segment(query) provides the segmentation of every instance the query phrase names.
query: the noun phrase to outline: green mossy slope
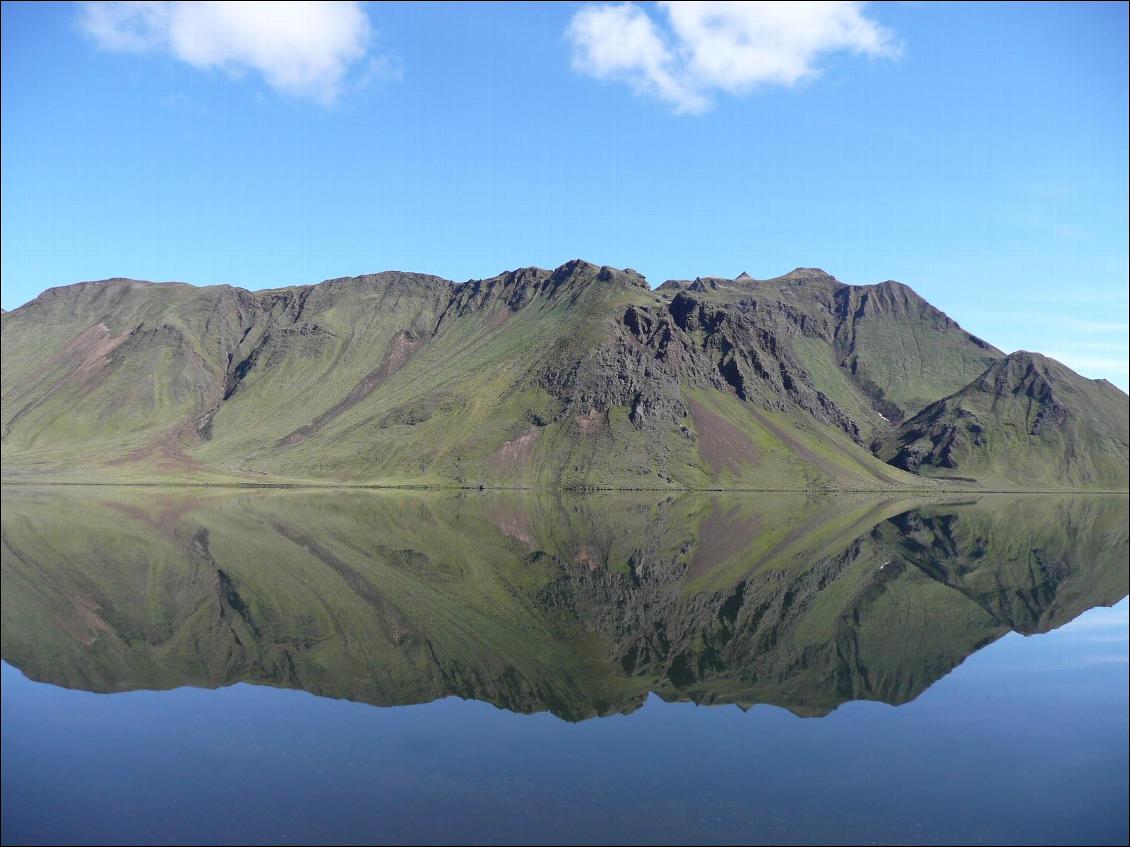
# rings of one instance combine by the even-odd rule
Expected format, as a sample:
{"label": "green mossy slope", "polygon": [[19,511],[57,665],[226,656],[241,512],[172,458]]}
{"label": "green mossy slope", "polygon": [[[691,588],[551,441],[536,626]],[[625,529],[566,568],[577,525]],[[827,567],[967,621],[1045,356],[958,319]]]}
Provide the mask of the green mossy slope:
{"label": "green mossy slope", "polygon": [[1125,488],[1127,475],[1125,394],[1057,370],[1058,402],[1070,411],[1062,438],[1017,439],[1015,414],[977,413],[993,437],[991,455],[961,458],[960,473],[942,457],[915,458],[938,433],[920,426],[924,408],[938,416],[936,400],[964,393],[966,407],[978,406],[968,385],[988,368],[1010,361],[899,283],[852,287],[811,268],[766,281],[707,279],[667,283],[653,291],[639,274],[575,260],[553,270],[528,268],[458,284],[432,276],[391,272],[265,291],[114,280],[52,289],[2,318],[0,433],[4,479],[25,481],[222,482],[632,489],[875,490],[951,487]]}

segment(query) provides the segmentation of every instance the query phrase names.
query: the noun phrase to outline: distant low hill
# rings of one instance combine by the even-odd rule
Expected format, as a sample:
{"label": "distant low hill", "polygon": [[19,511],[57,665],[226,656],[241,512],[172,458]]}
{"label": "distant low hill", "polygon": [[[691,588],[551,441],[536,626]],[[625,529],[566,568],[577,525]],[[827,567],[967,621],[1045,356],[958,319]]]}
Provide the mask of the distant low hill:
{"label": "distant low hill", "polygon": [[4,479],[234,481],[645,488],[870,489],[951,486],[1126,489],[1128,480],[1128,397],[1109,383],[1085,379],[1054,361],[1022,352],[1008,356],[974,336],[899,282],[848,286],[822,271],[802,268],[772,280],[704,278],[667,282],[653,290],[639,273],[576,261],[552,270],[526,268],[463,284],[421,274],[393,272],[262,291],[116,279],[51,289],[2,317],[2,454]]}
{"label": "distant low hill", "polygon": [[1127,395],[1107,381],[1085,379],[1051,358],[1021,350],[993,363],[980,377],[958,391],[931,404],[879,441],[875,452],[897,467],[935,477],[966,470],[985,480],[1030,487],[1125,487],[1127,478]]}

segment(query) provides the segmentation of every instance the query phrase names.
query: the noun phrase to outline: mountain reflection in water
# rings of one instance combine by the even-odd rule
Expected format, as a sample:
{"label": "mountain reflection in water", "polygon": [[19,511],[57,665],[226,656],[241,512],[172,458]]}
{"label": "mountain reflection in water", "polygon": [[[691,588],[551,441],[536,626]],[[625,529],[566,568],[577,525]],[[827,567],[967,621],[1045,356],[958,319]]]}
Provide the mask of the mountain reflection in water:
{"label": "mountain reflection in water", "polygon": [[946,502],[867,496],[574,494],[15,487],[3,492],[3,658],[34,680],[96,692],[256,683],[383,706],[421,703],[456,694],[518,712],[548,711],[569,721],[636,710],[652,691],[666,701],[776,705],[801,715],[823,715],[850,699],[907,703],[977,650],[1011,631],[1027,634],[1055,629],[1091,607],[1112,604],[1128,594],[1126,496],[988,495]]}

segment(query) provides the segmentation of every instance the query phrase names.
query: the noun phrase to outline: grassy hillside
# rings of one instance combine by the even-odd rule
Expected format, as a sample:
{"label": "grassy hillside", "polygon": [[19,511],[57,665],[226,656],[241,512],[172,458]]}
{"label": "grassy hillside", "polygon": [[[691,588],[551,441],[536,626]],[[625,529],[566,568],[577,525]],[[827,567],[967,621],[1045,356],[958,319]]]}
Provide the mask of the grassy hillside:
{"label": "grassy hillside", "polygon": [[[575,261],[551,271],[528,268],[458,284],[426,275],[391,272],[268,291],[112,280],[53,289],[3,317],[0,431],[4,479],[68,481],[278,482],[519,487],[809,490],[937,488],[935,476],[870,449],[929,402],[961,389],[1002,355],[897,283],[850,287],[819,271],[803,270],[768,281],[710,279],[668,283],[653,291],[639,274]],[[994,471],[984,479],[996,486],[1064,476]],[[1071,485],[1100,485],[1100,474],[1070,476]],[[1125,474],[1126,452],[1108,456]],[[1022,460],[1035,467],[1045,459],[1035,454]],[[1092,445],[1096,461],[1108,445]]]}
{"label": "grassy hillside", "polygon": [[929,406],[878,443],[877,454],[899,467],[933,477],[972,477],[993,484],[1039,488],[1094,487],[1116,490],[1127,489],[1130,442],[1127,395],[1106,381],[1085,379],[1052,359],[1022,351],[995,362],[987,371],[961,390]]}

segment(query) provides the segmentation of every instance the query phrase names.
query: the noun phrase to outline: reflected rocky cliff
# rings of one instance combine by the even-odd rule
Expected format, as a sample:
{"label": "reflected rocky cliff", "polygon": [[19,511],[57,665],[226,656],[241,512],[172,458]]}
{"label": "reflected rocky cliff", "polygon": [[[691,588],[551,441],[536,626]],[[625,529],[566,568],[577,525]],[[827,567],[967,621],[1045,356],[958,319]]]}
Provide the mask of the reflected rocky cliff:
{"label": "reflected rocky cliff", "polygon": [[653,691],[664,699],[703,703],[776,704],[802,715],[821,715],[850,700],[866,699],[898,704],[914,698],[973,652],[1009,632],[1036,633],[1060,626],[1092,606],[1113,604],[1127,594],[1127,497],[1119,496],[986,495],[950,503],[843,495],[560,495],[185,489],[12,487],[2,493],[2,657],[33,679],[98,692],[254,682],[383,706],[419,703],[454,694],[522,712],[548,710],[568,721],[633,710]]}

